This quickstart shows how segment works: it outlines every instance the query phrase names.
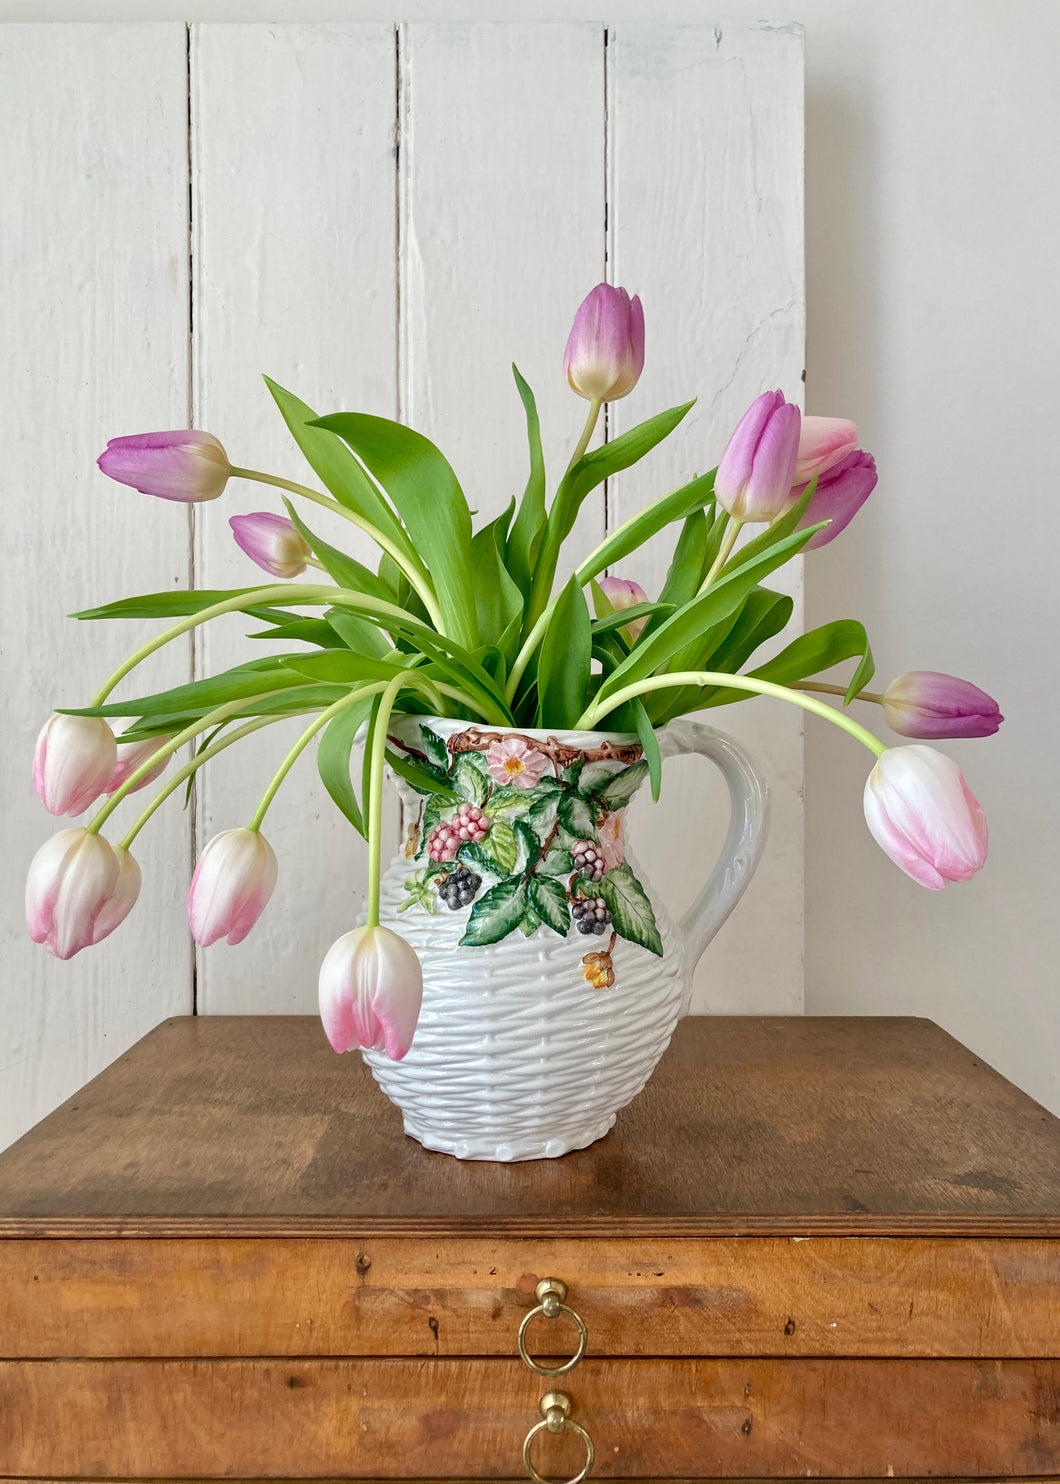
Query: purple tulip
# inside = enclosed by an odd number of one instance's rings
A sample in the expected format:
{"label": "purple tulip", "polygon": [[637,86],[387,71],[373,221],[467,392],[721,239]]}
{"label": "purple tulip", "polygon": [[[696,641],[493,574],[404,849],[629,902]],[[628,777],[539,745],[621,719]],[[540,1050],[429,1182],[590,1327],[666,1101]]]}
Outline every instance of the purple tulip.
{"label": "purple tulip", "polygon": [[216,499],[223,493],[231,470],[224,448],[212,434],[193,430],[175,430],[112,438],[96,463],[103,473],[146,494],[169,500],[185,502],[198,502]]}
{"label": "purple tulip", "polygon": [[883,708],[888,725],[897,733],[914,738],[972,738],[995,734],[1004,719],[995,700],[970,682],[940,672],[920,671],[906,673],[892,681],[884,695]]}
{"label": "purple tulip", "polygon": [[313,552],[290,519],[268,512],[257,512],[252,514],[231,517],[229,522],[236,543],[256,563],[267,572],[279,578],[295,577],[303,572]]}
{"label": "purple tulip", "polygon": [[851,420],[810,415],[802,418],[796,468],[793,483],[804,486],[816,472],[819,477],[855,450],[858,445],[858,429]]}
{"label": "purple tulip", "polygon": [[321,967],[319,981],[320,1014],[326,1035],[334,1050],[341,1053],[358,1046],[385,1051],[392,1060],[401,1060],[411,1046],[422,1002],[422,969],[417,955],[408,942],[389,928],[363,926],[340,937],[329,950]]}
{"label": "purple tulip", "polygon": [[262,913],[276,884],[278,869],[275,853],[260,832],[244,827],[221,832],[209,841],[198,860],[189,891],[188,912],[192,936],[200,946],[208,946],[225,937],[231,946],[243,941]]}
{"label": "purple tulip", "polygon": [[[827,520],[830,524],[810,538],[803,550],[808,551],[826,545],[842,533],[875,488],[878,480],[875,461],[871,454],[856,449],[821,475],[806,512],[797,529],[803,529]],[[806,484],[792,489],[792,497],[797,499],[805,492]]]}
{"label": "purple tulip", "polygon": [[630,297],[625,289],[601,282],[587,295],[576,313],[564,353],[563,368],[572,389],[587,400],[612,401],[627,395],[636,385],[644,365],[645,331],[643,310],[639,296]]}
{"label": "purple tulip", "polygon": [[70,827],[49,838],[36,853],[28,872],[25,897],[26,923],[31,938],[60,960],[66,960],[106,935],[97,928],[116,891],[120,891],[121,862],[108,841],[82,827]]}
{"label": "purple tulip", "polygon": [[782,392],[765,392],[752,403],[729,440],[715,476],[715,493],[718,503],[740,522],[769,523],[790,503],[799,445],[801,417],[798,407],[785,401]]}
{"label": "purple tulip", "polygon": [[89,807],[107,788],[116,764],[117,746],[111,727],[103,718],[54,714],[41,730],[36,743],[33,765],[33,786],[50,814],[76,816]]}
{"label": "purple tulip", "polygon": [[879,845],[904,872],[932,891],[946,889],[950,883],[969,880],[986,862],[989,836],[983,811],[953,760],[921,743],[886,749],[871,772],[864,791],[864,808],[867,826]]}
{"label": "purple tulip", "polygon": [[[613,610],[617,611],[647,602],[647,596],[643,588],[633,580],[623,579],[613,576],[608,576],[599,580],[599,586],[609,601]],[[639,636],[647,622],[647,616],[632,621],[626,626],[634,640]]]}

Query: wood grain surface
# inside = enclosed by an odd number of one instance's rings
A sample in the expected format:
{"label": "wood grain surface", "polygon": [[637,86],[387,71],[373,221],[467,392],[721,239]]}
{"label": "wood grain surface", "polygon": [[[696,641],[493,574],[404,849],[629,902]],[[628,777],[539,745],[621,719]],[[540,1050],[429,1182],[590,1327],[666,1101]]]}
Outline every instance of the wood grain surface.
{"label": "wood grain surface", "polygon": [[[14,1475],[171,1476],[432,1478],[510,1478],[519,1472],[523,1438],[535,1420],[543,1383],[516,1360],[289,1360],[0,1362],[0,1468]],[[919,1474],[1016,1476],[1060,1471],[1060,1361],[806,1360],[586,1360],[567,1381],[575,1418],[590,1432],[597,1450],[595,1477],[914,1477]],[[550,1477],[567,1478],[584,1461],[576,1439],[543,1439],[537,1466]]]}
{"label": "wood grain surface", "polygon": [[399,1113],[381,1095],[359,1058],[333,1055],[315,1017],[190,1017],[168,1020],[0,1158],[0,1236],[406,1235],[637,1236],[804,1233],[1060,1237],[1060,1122],[928,1021],[900,1018],[693,1018],[682,1023],[656,1074],[605,1140],[560,1160],[504,1166],[457,1162],[402,1137]]}
{"label": "wood grain surface", "polygon": [[[0,1242],[0,1357],[514,1356],[519,1325],[534,1305],[537,1280],[553,1275],[568,1283],[568,1302],[588,1326],[588,1353],[597,1356],[936,1356],[1035,1357],[1060,1355],[1060,1241],[816,1237],[615,1241],[367,1238],[359,1242],[323,1239],[47,1240]],[[566,1358],[577,1345],[573,1321],[537,1318],[527,1337],[532,1354]]]}

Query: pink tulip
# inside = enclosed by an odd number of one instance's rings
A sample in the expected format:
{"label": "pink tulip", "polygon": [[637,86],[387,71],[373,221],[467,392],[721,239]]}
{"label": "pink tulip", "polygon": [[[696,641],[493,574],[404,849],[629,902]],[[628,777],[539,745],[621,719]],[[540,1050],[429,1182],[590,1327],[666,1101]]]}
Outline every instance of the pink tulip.
{"label": "pink tulip", "polygon": [[92,943],[97,944],[112,932],[128,915],[138,898],[141,887],[141,871],[139,865],[129,851],[120,844],[112,847],[118,865],[118,875],[110,893],[104,902],[96,919],[93,931]]}
{"label": "pink tulip", "polygon": [[340,937],[330,948],[321,967],[319,981],[320,1014],[327,1037],[335,1052],[344,1052],[358,1046],[376,1050],[385,1049],[391,1060],[402,1060],[412,1044],[422,1002],[422,969],[417,955],[405,939],[384,926],[363,926]]}
{"label": "pink tulip", "polygon": [[[855,450],[829,469],[820,477],[806,512],[798,525],[800,530],[827,520],[831,523],[810,538],[803,550],[807,551],[819,548],[835,539],[847,526],[875,488],[878,480],[875,461],[871,455],[861,450]],[[804,484],[792,489],[792,497],[796,499],[804,494]]]}
{"label": "pink tulip", "polygon": [[234,946],[243,941],[262,913],[276,884],[278,870],[275,852],[258,831],[243,827],[221,832],[209,841],[198,860],[189,890],[188,913],[192,936],[200,946],[209,946],[223,937]]}
{"label": "pink tulip", "polygon": [[237,544],[256,563],[268,573],[281,578],[295,577],[303,572],[313,552],[290,519],[268,512],[259,512],[230,518],[229,523]]}
{"label": "pink tulip", "polygon": [[644,365],[645,331],[643,310],[639,296],[630,297],[625,289],[601,282],[587,295],[576,313],[564,353],[563,368],[572,389],[584,398],[605,401],[617,400],[632,391],[640,377]]}
{"label": "pink tulip", "polygon": [[[647,602],[647,596],[643,588],[635,581],[609,576],[600,579],[599,586],[609,601],[613,610],[617,611]],[[634,639],[638,637],[647,622],[647,615],[638,619],[633,620],[626,626]]]}
{"label": "pink tulip", "polygon": [[970,682],[939,672],[921,671],[904,674],[892,681],[884,695],[883,710],[889,726],[902,735],[919,738],[982,737],[996,733],[1004,719],[995,700]]}
{"label": "pink tulip", "polygon": [[715,495],[719,504],[740,522],[771,522],[790,502],[798,449],[801,416],[798,407],[786,402],[780,390],[762,394],[752,403],[729,440],[715,476]]}
{"label": "pink tulip", "polygon": [[108,723],[102,718],[54,714],[41,730],[36,743],[33,766],[33,787],[51,814],[76,816],[90,806],[105,790],[115,767],[117,752],[115,738]]}
{"label": "pink tulip", "polygon": [[[105,790],[109,796],[122,786],[130,775],[171,739],[171,734],[163,734],[139,741],[127,743],[119,742],[117,746],[117,761]],[[129,792],[134,793],[156,780],[166,768],[170,759],[168,755],[162,759],[139,780]]]}
{"label": "pink tulip", "polygon": [[173,501],[198,502],[217,499],[224,491],[231,469],[223,446],[212,434],[193,430],[175,430],[112,438],[96,463],[103,473],[146,494]]}
{"label": "pink tulip", "polygon": [[97,930],[119,885],[121,866],[117,854],[106,840],[82,827],[71,827],[58,832],[39,849],[30,865],[25,892],[26,922],[30,937],[60,959],[65,961],[106,934]]}
{"label": "pink tulip", "polygon": [[793,484],[805,486],[815,473],[819,476],[837,464],[858,447],[858,432],[856,424],[846,419],[805,415],[802,419],[798,450],[798,455]]}
{"label": "pink tulip", "polygon": [[984,814],[956,764],[950,758],[921,743],[886,749],[871,772],[864,791],[865,820],[875,840],[898,866],[920,884],[933,890],[944,890],[951,882],[967,880],[985,864],[989,838]]}

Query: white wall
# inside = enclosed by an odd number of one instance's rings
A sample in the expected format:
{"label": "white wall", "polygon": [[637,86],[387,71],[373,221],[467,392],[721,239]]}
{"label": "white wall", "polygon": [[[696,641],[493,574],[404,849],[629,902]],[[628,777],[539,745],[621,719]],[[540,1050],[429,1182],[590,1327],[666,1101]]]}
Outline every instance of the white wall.
{"label": "white wall", "polygon": [[[987,810],[993,833],[993,857],[981,877],[940,897],[923,893],[880,857],[859,822],[863,759],[841,739],[808,730],[807,1007],[811,1012],[912,1012],[932,1016],[1052,1108],[1060,1109],[1060,916],[1056,904],[1060,795],[1050,761],[1060,715],[1053,636],[1059,615],[1054,583],[1060,516],[1054,478],[1060,288],[1056,271],[1060,97],[1054,79],[1060,48],[1060,5],[1047,0],[792,0],[773,9],[807,27],[807,132],[808,408],[856,417],[883,471],[880,488],[847,537],[807,564],[810,621],[852,613],[869,623],[883,679],[905,668],[932,667],[967,675],[998,696],[1009,719],[997,738],[953,747]],[[209,0],[196,6],[164,0],[0,0],[3,19],[146,18],[237,19],[392,18],[389,5],[352,0]],[[554,0],[406,1],[406,19],[644,19],[704,21],[704,0]],[[757,20],[762,0],[724,0],[721,19]]]}

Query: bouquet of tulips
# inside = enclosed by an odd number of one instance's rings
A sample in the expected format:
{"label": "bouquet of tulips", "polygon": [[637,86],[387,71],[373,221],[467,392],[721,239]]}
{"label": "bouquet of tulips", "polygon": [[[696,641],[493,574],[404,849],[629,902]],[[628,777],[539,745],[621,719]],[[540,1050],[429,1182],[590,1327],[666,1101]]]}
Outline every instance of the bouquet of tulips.
{"label": "bouquet of tulips", "polygon": [[[286,511],[232,517],[233,539],[269,579],[234,591],[167,591],[122,600],[78,614],[77,618],[175,619],[109,676],[87,707],[58,711],[44,726],[35,749],[34,786],[51,814],[76,816],[104,799],[87,825],[63,829],[40,849],[28,873],[27,920],[31,936],[62,960],[107,936],[133,908],[141,882],[132,842],[159,806],[220,752],[287,717],[307,718],[246,824],[220,833],[204,848],[191,881],[188,918],[197,943],[241,942],[262,913],[276,884],[278,862],[261,829],[272,800],[299,753],[316,740],[319,774],[336,805],[369,843],[366,923],[338,940],[325,959],[320,984],[323,1021],[336,1050],[362,1044],[403,1056],[415,1027],[423,981],[413,948],[379,921],[382,786],[386,764],[423,795],[445,795],[445,773],[430,757],[398,751],[390,730],[396,713],[431,713],[499,727],[635,733],[657,798],[661,777],[656,730],[677,716],[763,696],[805,708],[844,729],[875,757],[863,798],[873,837],[905,872],[931,890],[971,877],[986,860],[985,816],[954,761],[922,742],[890,748],[847,713],[852,702],[869,702],[904,737],[931,739],[990,735],[1002,721],[996,702],[972,684],[934,671],[901,675],[882,693],[868,691],[874,665],[863,624],[844,618],[800,635],[764,663],[750,667],[755,652],[787,626],[793,601],[765,584],[779,566],[838,537],[876,486],[876,469],[849,420],[802,415],[778,390],[759,395],[734,430],[717,467],[664,494],[605,537],[557,590],[559,556],[582,504],[607,478],[644,457],[679,426],[692,402],[661,412],[606,443],[590,448],[603,404],[633,392],[644,362],[644,317],[639,299],[603,283],[590,292],[575,316],[563,363],[570,388],[589,403],[585,426],[549,500],[534,393],[513,367],[530,443],[528,476],[522,496],[476,532],[456,475],[439,449],[418,432],[382,417],[344,412],[323,417],[270,380],[267,387],[321,487],[312,487],[232,464],[217,437],[196,430],[114,438],[98,461],[103,473],[144,493],[180,503],[217,501],[233,477],[283,490]],[[277,650],[216,675],[153,694],[110,699],[142,659],[201,624],[237,611]],[[294,501],[318,505],[373,539],[381,555],[374,571],[311,530]],[[632,576],[638,547],[664,528],[674,530],[672,561],[662,591],[650,597]],[[126,797],[152,783],[187,743],[194,750],[113,845],[100,831]],[[516,788],[535,756],[510,738],[494,761]],[[845,687],[814,678],[845,660],[856,662]],[[350,772],[355,739],[365,746],[359,791]],[[116,739],[109,718],[131,718]]]}

